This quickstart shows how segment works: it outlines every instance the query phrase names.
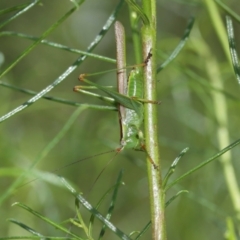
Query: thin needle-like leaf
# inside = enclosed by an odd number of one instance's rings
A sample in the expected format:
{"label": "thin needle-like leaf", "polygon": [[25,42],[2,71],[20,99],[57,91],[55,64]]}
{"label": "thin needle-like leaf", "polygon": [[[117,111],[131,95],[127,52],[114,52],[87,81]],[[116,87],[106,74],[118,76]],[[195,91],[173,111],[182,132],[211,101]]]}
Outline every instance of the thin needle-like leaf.
{"label": "thin needle-like leaf", "polygon": [[[11,117],[17,113],[23,110],[28,107],[34,103],[50,91],[59,84],[71,73],[88,57],[84,55],[85,56],[81,56],[69,67],[51,84],[41,91],[39,93],[29,100],[0,118],[0,123]],[[97,45],[102,39],[105,34],[106,34],[116,18],[116,16],[120,9],[123,4],[124,0],[120,0],[119,4],[117,6],[106,22],[99,34],[97,35],[92,43],[91,42],[88,48],[87,47],[87,52],[91,52]]]}
{"label": "thin needle-like leaf", "polygon": [[[188,191],[186,190],[182,190],[180,191],[166,202],[165,204],[165,208],[166,207],[181,194],[184,193],[188,193]],[[149,221],[139,234],[137,236],[135,239],[136,240],[140,239],[143,235],[149,228],[151,225],[151,221]]]}
{"label": "thin needle-like leaf", "polygon": [[17,202],[12,205],[14,206],[18,206],[26,210],[31,213],[35,216],[46,222],[54,227],[59,230],[76,238],[76,239],[80,239],[79,237],[71,232],[67,229],[57,223],[54,222],[50,219],[42,215],[38,212],[32,209],[24,204]]}
{"label": "thin needle-like leaf", "polygon": [[97,218],[102,222],[112,231],[121,239],[124,240],[130,240],[132,239],[127,236],[129,235],[127,235],[115,226],[105,218],[104,219],[103,215],[98,212],[96,208],[95,208],[85,199],[79,194],[76,191],[65,179],[61,177],[62,178],[60,178],[62,182],[69,191],[76,197],[87,210],[94,214],[96,218]]}
{"label": "thin needle-like leaf", "polygon": [[0,28],[1,28],[7,24],[21,15],[27,11],[41,1],[39,0],[34,0],[32,3],[28,4],[25,8],[21,10],[17,13],[8,19],[6,20],[1,24],[0,23]]}
{"label": "thin needle-like leaf", "polygon": [[14,219],[9,219],[9,221],[19,226],[25,230],[36,236],[43,238],[44,236],[35,230],[25,224],[22,223]]}
{"label": "thin needle-like leaf", "polygon": [[77,215],[80,227],[81,227],[87,236],[89,240],[93,240],[92,236],[91,235],[91,231],[89,231],[90,227],[88,228],[85,223],[82,217],[79,206],[79,202],[76,198],[75,201],[75,210],[77,214],[75,215]]}
{"label": "thin needle-like leaf", "polygon": [[[123,171],[122,169],[119,174],[115,185],[114,190],[112,197],[111,203],[107,213],[106,218],[107,220],[111,220],[110,219],[112,215],[117,197],[118,191],[122,181]],[[104,235],[106,231],[106,227],[105,223],[102,227],[101,231],[99,235],[99,239],[103,239],[102,238]]]}
{"label": "thin needle-like leaf", "polygon": [[158,73],[163,69],[171,62],[174,60],[181,51],[185,45],[189,37],[191,31],[194,24],[194,20],[196,20],[192,17],[193,18],[190,18],[187,26],[184,32],[184,34],[179,43],[172,53],[165,62],[160,65],[157,69],[157,73]]}
{"label": "thin needle-like leaf", "polygon": [[[41,98],[48,100],[64,104],[78,107],[82,106],[90,109],[103,110],[117,111],[117,108],[113,106],[100,105],[86,104],[76,102],[65,99],[49,96],[44,96]],[[27,89],[20,88],[10,84],[6,83],[0,81],[0,85],[17,91],[25,93],[31,95],[36,95],[37,93],[37,92]],[[84,91],[83,89],[82,91]]]}
{"label": "thin needle-like leaf", "polygon": [[22,182],[25,176],[32,170],[34,166],[46,156],[55,145],[59,142],[69,129],[75,121],[81,112],[87,108],[81,107],[79,107],[72,115],[68,120],[61,130],[58,133],[43,149],[36,157],[32,163],[27,170],[20,175],[7,189],[6,191],[1,194],[0,199],[0,206],[3,202],[3,201],[7,199],[12,193]]}
{"label": "thin needle-like leaf", "polygon": [[[106,198],[112,190],[117,188],[120,187],[120,181],[118,184],[118,182],[115,184],[106,191],[102,196],[96,205],[95,209],[96,207],[97,211],[101,205]],[[96,215],[92,214],[89,222],[89,232],[91,233],[93,226],[95,218],[95,216]],[[121,171],[120,174],[121,176],[123,173],[123,171]],[[96,180],[99,178],[100,174],[97,178],[94,183],[96,182]],[[101,171],[100,175],[101,173],[102,173]]]}
{"label": "thin needle-like leaf", "polygon": [[21,9],[23,9],[27,7],[28,5],[29,7],[29,3],[24,3],[26,4],[15,5],[15,6],[3,9],[0,10],[0,15],[3,15],[7,13]]}
{"label": "thin needle-like leaf", "polygon": [[219,0],[215,0],[215,1],[223,10],[237,21],[240,23],[240,16],[231,9],[221,1]]}
{"label": "thin needle-like leaf", "polygon": [[[49,41],[44,39],[43,38],[40,42],[40,43],[53,47],[57,48],[74,53],[85,55],[99,60],[108,62],[116,64],[116,60],[108,57],[84,51],[77,49],[71,48],[67,46],[54,42]],[[2,31],[4,32],[0,32],[0,37],[3,36],[15,36],[31,40],[36,41],[40,40],[38,39],[40,38],[29,35],[26,34],[9,31]]]}
{"label": "thin needle-like leaf", "polygon": [[53,31],[63,22],[70,16],[71,16],[72,13],[76,11],[76,7],[75,7],[71,9],[65,14],[57,21],[42,34],[40,38],[37,40],[31,45],[26,49],[23,52],[20,56],[15,59],[2,73],[1,71],[0,78],[1,78],[13,68],[19,62],[28,54],[41,42],[41,40],[45,38]]}
{"label": "thin needle-like leaf", "polygon": [[139,5],[132,0],[126,0],[126,1],[129,5],[129,6],[133,8],[133,9],[137,14],[138,15],[139,15],[142,20],[144,24],[145,25],[149,25],[150,23],[149,19],[148,18]]}
{"label": "thin needle-like leaf", "polygon": [[181,158],[189,149],[190,148],[185,148],[185,149],[181,151],[181,152],[178,156],[173,162],[170,167],[166,175],[163,180],[163,187],[165,187],[168,181],[168,180],[172,174],[173,174],[178,163]]}
{"label": "thin needle-like leaf", "polygon": [[139,234],[137,236],[135,239],[136,240],[140,239],[150,227],[151,225],[151,221],[149,221]]}
{"label": "thin needle-like leaf", "polygon": [[233,26],[231,18],[228,15],[226,18],[227,25],[227,29],[229,45],[233,66],[238,83],[240,84],[240,67],[238,59],[238,55],[236,50],[234,34]]}
{"label": "thin needle-like leaf", "polygon": [[198,170],[208,164],[222,155],[228,151],[235,147],[239,144],[240,144],[240,139],[237,140],[225,148],[220,151],[216,154],[207,160],[197,166],[184,174],[166,186],[165,191],[166,191],[181,180],[188,176],[194,172]]}
{"label": "thin needle-like leaf", "polygon": [[186,190],[182,190],[180,191],[172,197],[165,203],[165,207],[166,207],[173,201],[181,194],[184,193],[188,193],[188,191]]}

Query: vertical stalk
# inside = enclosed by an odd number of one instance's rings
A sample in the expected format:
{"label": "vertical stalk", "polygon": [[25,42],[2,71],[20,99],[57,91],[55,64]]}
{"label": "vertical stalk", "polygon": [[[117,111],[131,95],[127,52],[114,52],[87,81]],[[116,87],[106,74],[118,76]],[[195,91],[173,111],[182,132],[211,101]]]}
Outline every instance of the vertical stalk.
{"label": "vertical stalk", "polygon": [[[240,191],[239,186],[233,164],[232,163],[232,157],[230,152],[228,152],[221,157],[220,161],[222,165],[225,178],[226,184],[228,188],[232,202],[235,212],[238,223],[238,234],[240,231]],[[214,91],[212,91],[213,102],[216,118],[219,124],[217,131],[218,145],[219,143],[220,148],[229,145],[230,140],[229,133],[227,128],[228,124],[228,120],[227,105],[226,100],[224,94]],[[205,4],[212,22],[215,31],[218,37],[223,49],[226,56],[232,67],[232,62],[229,50],[229,47],[227,37],[227,32],[224,25],[217,7],[215,2],[210,0],[205,0]],[[206,64],[206,69],[213,86],[219,89],[224,89],[223,81],[220,76],[220,71],[217,64],[215,59],[214,59],[211,54],[208,56],[209,60],[205,62],[210,64]],[[205,53],[210,53],[210,49],[206,49]]]}
{"label": "vertical stalk", "polygon": [[[212,90],[211,93],[213,100],[214,111],[215,115],[218,125],[216,129],[216,133],[218,144],[220,149],[222,149],[230,144],[230,138],[228,128],[228,119],[227,104],[225,96],[220,91]],[[220,161],[223,168],[223,171],[226,183],[235,212],[237,223],[238,232],[240,232],[240,192],[239,188],[236,174],[232,163],[232,159],[231,152],[229,151],[220,157]],[[220,70],[214,55],[202,39],[202,44],[198,42],[197,48],[201,49],[201,56],[205,59],[205,67],[210,81],[213,87],[220,90],[224,90],[223,80],[220,74]]]}
{"label": "vertical stalk", "polygon": [[[158,169],[154,169],[153,165],[147,159],[148,171],[149,186],[150,196],[151,212],[152,230],[152,235],[154,240],[166,240],[165,220],[165,216],[164,212],[165,208],[165,193],[162,187],[161,170],[161,166],[159,150],[158,131],[157,110],[158,106],[154,104],[144,104],[144,118],[145,136],[146,148],[149,154],[155,163],[158,167]],[[143,56],[145,60],[151,51],[152,56],[149,60],[148,64],[144,68],[144,98],[150,100],[156,100],[156,31],[156,0],[142,0],[143,10],[149,20],[149,24],[145,24],[142,28],[143,52]]]}
{"label": "vertical stalk", "polygon": [[[126,95],[127,78],[126,68],[126,50],[125,35],[125,31],[123,25],[118,21],[116,21],[114,27],[115,27],[115,31],[116,51],[117,67],[118,91],[120,93]],[[121,140],[122,138],[122,128],[121,119],[126,119],[126,110],[124,106],[120,105],[119,106],[119,111],[120,130]]]}
{"label": "vertical stalk", "polygon": [[141,36],[139,30],[139,17],[137,13],[133,8],[129,7],[129,9],[130,21],[132,34],[133,48],[135,56],[135,60],[136,64],[140,64],[143,62],[142,51],[142,45]]}
{"label": "vertical stalk", "polygon": [[230,64],[231,64],[231,57],[229,52],[228,45],[227,33],[219,12],[215,2],[211,0],[204,0],[206,7],[213,25],[215,31],[217,35],[222,46],[224,52]]}

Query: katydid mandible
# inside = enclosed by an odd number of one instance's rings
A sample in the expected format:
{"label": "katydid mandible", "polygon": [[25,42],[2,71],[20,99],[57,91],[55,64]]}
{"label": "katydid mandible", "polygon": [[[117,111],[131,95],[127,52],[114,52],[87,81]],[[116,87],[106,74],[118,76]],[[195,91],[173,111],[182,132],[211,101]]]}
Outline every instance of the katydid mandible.
{"label": "katydid mandible", "polygon": [[[117,61],[117,66],[118,92],[92,82],[86,79],[87,74],[82,74],[79,76],[79,80],[84,82],[99,89],[104,92],[111,97],[111,101],[119,105],[119,118],[121,133],[121,146],[116,150],[119,152],[125,148],[130,149],[141,150],[146,152],[154,168],[157,169],[157,166],[149,155],[145,148],[143,134],[141,130],[141,126],[143,122],[143,103],[157,104],[161,103],[156,101],[151,101],[143,99],[143,78],[141,68],[145,66],[148,62],[151,57],[151,53],[150,52],[143,64],[135,66],[130,72],[129,76],[127,77],[126,69],[125,38],[125,33],[124,28],[121,23],[117,21],[115,24],[115,30]],[[76,86],[73,91],[82,92],[87,92],[82,90],[83,86]]]}

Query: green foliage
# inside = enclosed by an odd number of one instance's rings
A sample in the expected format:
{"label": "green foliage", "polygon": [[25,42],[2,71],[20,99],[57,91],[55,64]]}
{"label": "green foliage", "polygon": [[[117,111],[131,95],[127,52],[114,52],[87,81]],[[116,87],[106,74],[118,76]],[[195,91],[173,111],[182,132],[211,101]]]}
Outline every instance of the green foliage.
{"label": "green foliage", "polygon": [[[93,73],[116,68],[114,36],[111,31],[112,25],[116,19],[123,21],[127,34],[127,60],[131,65],[141,62],[141,37],[139,31],[141,23],[146,27],[152,22],[145,6],[141,8],[141,1],[126,1],[131,7],[122,1],[60,1],[22,1],[0,1],[0,94],[1,150],[0,239],[12,239],[16,236],[21,239],[151,239],[151,216],[149,205],[147,179],[144,153],[127,150],[118,155],[114,151],[119,145],[119,130],[117,112],[114,103],[107,106],[91,96],[76,94],[71,91],[80,73]],[[237,39],[239,35],[239,16],[236,1],[210,1],[171,1],[159,2],[156,10],[158,19],[158,43],[153,52],[157,52],[156,60],[159,64],[157,82],[158,100],[162,102],[158,109],[160,149],[161,157],[161,172],[165,175],[163,185],[166,196],[167,235],[169,239],[220,239],[225,238],[231,240],[239,239],[240,223],[238,154],[239,134],[237,130],[239,123],[239,84],[238,41],[234,39],[234,32]],[[99,85],[115,85],[116,73],[106,72],[105,74],[92,76],[91,81]],[[195,22],[186,12],[196,13]],[[109,152],[113,155],[96,155],[102,152]],[[227,19],[227,28],[224,20],[226,15],[231,15]],[[236,20],[236,25],[232,23],[231,18]],[[59,173],[65,178],[58,178]]]}

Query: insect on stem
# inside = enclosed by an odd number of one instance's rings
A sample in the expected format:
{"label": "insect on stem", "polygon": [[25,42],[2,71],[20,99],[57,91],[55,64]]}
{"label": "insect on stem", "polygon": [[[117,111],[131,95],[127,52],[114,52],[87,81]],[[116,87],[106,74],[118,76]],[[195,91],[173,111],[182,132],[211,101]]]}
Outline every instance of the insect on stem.
{"label": "insect on stem", "polygon": [[[143,74],[141,68],[146,66],[152,56],[151,49],[143,63],[139,64],[133,66],[130,72],[128,78],[126,71],[126,56],[125,35],[125,31],[123,26],[118,20],[115,24],[116,54],[117,64],[117,72],[118,92],[101,85],[92,82],[85,78],[87,74],[80,74],[79,80],[88,84],[104,92],[109,95],[112,100],[112,103],[118,105],[119,118],[120,132],[120,147],[115,151],[118,153],[125,149],[131,149],[138,150],[146,152],[151,163],[154,168],[157,169],[157,165],[156,165],[147,151],[144,145],[144,137],[141,128],[143,123],[144,109],[144,103],[156,104],[160,104],[160,101],[155,101],[151,100],[143,99]],[[74,89],[79,92],[83,92],[80,86],[78,86]],[[110,100],[108,96],[108,98],[100,97],[98,94],[97,96],[103,100]]]}

